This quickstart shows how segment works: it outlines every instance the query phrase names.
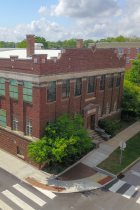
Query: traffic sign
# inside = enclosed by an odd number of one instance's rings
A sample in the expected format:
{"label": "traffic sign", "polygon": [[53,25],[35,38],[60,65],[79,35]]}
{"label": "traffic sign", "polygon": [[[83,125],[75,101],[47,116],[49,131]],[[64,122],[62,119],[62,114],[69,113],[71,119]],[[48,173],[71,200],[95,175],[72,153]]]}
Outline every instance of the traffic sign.
{"label": "traffic sign", "polygon": [[126,148],[126,143],[123,141],[122,140],[119,144],[119,145],[121,148],[122,149]]}

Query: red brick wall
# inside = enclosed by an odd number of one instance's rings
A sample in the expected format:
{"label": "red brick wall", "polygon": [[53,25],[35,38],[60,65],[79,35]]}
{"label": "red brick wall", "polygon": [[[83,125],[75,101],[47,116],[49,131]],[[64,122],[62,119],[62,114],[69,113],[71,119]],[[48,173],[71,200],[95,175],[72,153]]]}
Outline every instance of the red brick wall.
{"label": "red brick wall", "polygon": [[[129,48],[124,48],[124,54],[126,54],[126,58],[129,57],[129,63],[126,63],[125,61],[125,69],[128,70],[130,69],[132,65],[131,61],[134,60],[135,60],[135,57],[136,59],[138,54],[136,54],[136,48],[130,48],[130,54],[127,54],[127,49]],[[118,48],[116,48],[116,52],[118,52]],[[139,54],[140,52],[140,47],[139,49]]]}
{"label": "red brick wall", "polygon": [[[17,156],[17,147],[19,147],[23,149],[24,149],[24,159],[21,160],[24,160],[34,166],[38,168],[39,168],[39,165],[35,163],[28,157],[27,156],[28,150],[27,152],[27,147],[30,143],[30,141],[29,141],[24,138],[20,137],[15,134],[10,133],[12,132],[5,131],[5,130],[0,128],[0,148],[1,148],[6,151],[12,154],[13,155]],[[14,142],[15,141],[17,142]]]}
{"label": "red brick wall", "polygon": [[[124,67],[125,65],[125,61],[124,57],[120,58],[120,61],[113,49],[96,49],[94,53],[92,49],[66,49],[66,53],[62,54],[61,58],[55,63],[53,60],[48,60],[46,59],[46,55],[34,55],[32,56],[32,60],[27,59],[23,60],[17,59],[12,57],[12,59],[0,59],[0,69],[7,71],[24,73],[33,74],[43,75],[52,74],[65,73],[82,71],[89,70],[94,70],[108,68],[117,68]],[[37,63],[34,63],[34,58],[37,58]],[[42,58],[45,58],[45,63],[42,63]],[[14,60],[14,62],[12,61],[10,60]]]}

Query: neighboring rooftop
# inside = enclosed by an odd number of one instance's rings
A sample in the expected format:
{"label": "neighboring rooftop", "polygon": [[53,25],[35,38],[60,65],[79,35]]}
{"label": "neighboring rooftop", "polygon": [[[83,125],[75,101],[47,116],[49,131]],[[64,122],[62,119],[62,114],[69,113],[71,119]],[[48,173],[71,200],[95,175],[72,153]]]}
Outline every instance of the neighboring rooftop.
{"label": "neighboring rooftop", "polygon": [[[139,49],[140,46],[140,42],[102,42],[100,43],[96,43],[96,46],[98,48],[114,48],[123,47],[134,48],[132,47],[136,48],[138,47]],[[94,46],[95,46],[95,43],[89,43],[88,48],[90,48]]]}
{"label": "neighboring rooftop", "polygon": [[[31,59],[31,57],[27,57],[26,52],[26,48],[0,48],[0,58],[10,58],[10,56],[20,56],[17,58],[26,59],[28,58]],[[58,57],[58,54],[61,53],[61,50],[41,49],[39,50],[35,50],[35,54],[47,54],[47,59],[50,59],[52,57]]]}

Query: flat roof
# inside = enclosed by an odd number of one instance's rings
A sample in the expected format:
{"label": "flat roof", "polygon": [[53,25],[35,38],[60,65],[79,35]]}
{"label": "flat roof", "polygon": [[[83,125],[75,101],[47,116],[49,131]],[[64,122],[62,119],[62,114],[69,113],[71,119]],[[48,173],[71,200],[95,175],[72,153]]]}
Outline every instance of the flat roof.
{"label": "flat roof", "polygon": [[[27,55],[26,48],[0,48],[0,58],[10,58],[10,56],[18,56],[18,58],[25,59],[30,59],[33,57],[27,57]],[[47,54],[47,59],[50,59],[52,57],[58,57],[58,54],[61,53],[61,50],[55,50],[49,49],[51,50],[47,49],[43,49],[39,50],[35,50],[35,53],[33,54]]]}

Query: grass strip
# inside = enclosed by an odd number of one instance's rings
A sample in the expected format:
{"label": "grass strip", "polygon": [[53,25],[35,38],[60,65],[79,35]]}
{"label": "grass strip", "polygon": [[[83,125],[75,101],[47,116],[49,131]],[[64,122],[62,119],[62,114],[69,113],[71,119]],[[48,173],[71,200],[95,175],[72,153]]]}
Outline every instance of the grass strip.
{"label": "grass strip", "polygon": [[[140,132],[138,133],[126,142],[126,147],[122,153],[122,162],[120,167],[119,167],[121,151],[119,146],[112,154],[111,152],[111,154],[107,159],[100,163],[97,167],[98,167],[104,170],[112,173],[116,175],[128,166],[138,158],[140,157]],[[121,142],[121,139],[120,140]]]}

